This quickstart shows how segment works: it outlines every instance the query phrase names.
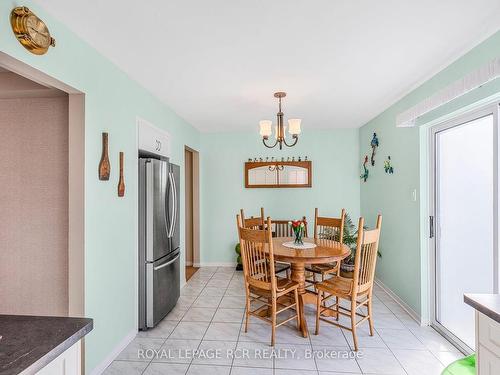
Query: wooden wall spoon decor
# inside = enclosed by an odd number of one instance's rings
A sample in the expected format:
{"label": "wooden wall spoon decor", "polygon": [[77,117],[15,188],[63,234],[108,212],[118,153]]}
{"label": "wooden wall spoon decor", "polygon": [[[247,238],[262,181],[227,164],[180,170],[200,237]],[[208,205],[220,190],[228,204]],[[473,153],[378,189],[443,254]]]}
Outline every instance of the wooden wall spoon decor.
{"label": "wooden wall spoon decor", "polygon": [[123,172],[124,158],[124,154],[125,153],[121,152],[119,154],[119,176],[118,191],[118,195],[119,197],[123,197],[125,193],[125,186]]}
{"label": "wooden wall spoon decor", "polygon": [[105,181],[109,180],[110,174],[110,165],[108,151],[108,133],[103,131],[102,136],[102,153],[98,169],[99,180],[101,180]]}

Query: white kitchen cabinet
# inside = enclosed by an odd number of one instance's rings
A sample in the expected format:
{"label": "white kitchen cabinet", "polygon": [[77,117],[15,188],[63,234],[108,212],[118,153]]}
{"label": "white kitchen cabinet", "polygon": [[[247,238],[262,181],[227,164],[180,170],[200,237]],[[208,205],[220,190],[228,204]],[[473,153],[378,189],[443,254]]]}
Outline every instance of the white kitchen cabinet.
{"label": "white kitchen cabinet", "polygon": [[171,141],[170,134],[164,130],[160,129],[143,119],[137,117],[138,145],[139,150],[145,151],[149,153],[165,157],[171,157],[171,147],[170,143]]}
{"label": "white kitchen cabinet", "polygon": [[62,353],[46,366],[36,373],[38,375],[81,375],[81,340],[79,340],[68,349]]}
{"label": "white kitchen cabinet", "polygon": [[482,313],[476,310],[476,346],[477,350],[476,367],[478,375],[496,375],[500,374],[500,324]]}

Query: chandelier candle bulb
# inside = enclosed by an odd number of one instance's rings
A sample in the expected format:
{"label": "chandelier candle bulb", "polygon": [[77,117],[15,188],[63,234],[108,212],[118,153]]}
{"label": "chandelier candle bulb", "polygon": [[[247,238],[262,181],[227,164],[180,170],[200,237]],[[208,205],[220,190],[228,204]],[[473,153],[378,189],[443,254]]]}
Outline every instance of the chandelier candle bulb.
{"label": "chandelier candle bulb", "polygon": [[259,122],[260,126],[260,135],[265,138],[268,138],[272,133],[272,121],[268,120],[263,120]]}
{"label": "chandelier candle bulb", "polygon": [[292,135],[297,135],[301,133],[301,119],[290,119],[288,120],[289,128],[289,133]]}

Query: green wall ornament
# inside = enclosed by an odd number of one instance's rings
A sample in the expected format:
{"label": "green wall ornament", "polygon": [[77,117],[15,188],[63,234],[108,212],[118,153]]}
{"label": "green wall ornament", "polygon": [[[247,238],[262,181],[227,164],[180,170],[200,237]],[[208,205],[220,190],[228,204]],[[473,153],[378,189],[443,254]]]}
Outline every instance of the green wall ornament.
{"label": "green wall ornament", "polygon": [[392,165],[391,164],[391,158],[392,157],[388,156],[387,160],[384,161],[384,167],[385,173],[392,174],[394,173],[394,170]]}

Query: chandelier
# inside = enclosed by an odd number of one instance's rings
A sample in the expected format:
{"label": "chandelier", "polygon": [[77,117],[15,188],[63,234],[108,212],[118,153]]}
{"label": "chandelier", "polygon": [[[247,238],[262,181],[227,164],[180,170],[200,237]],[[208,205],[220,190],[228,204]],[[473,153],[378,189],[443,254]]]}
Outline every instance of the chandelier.
{"label": "chandelier", "polygon": [[272,134],[272,121],[268,120],[262,120],[259,122],[260,128],[260,135],[262,136],[263,144],[269,148],[273,148],[278,145],[280,150],[283,148],[283,144],[288,147],[292,147],[298,142],[298,136],[301,132],[301,119],[288,119],[288,130],[292,137],[292,142],[289,144],[286,139],[285,133],[286,131],[286,127],[283,123],[283,114],[281,106],[282,99],[286,96],[286,92],[277,92],[273,94],[279,101],[279,110],[277,114],[277,123],[275,126],[275,135],[276,141],[271,146],[267,142]]}

